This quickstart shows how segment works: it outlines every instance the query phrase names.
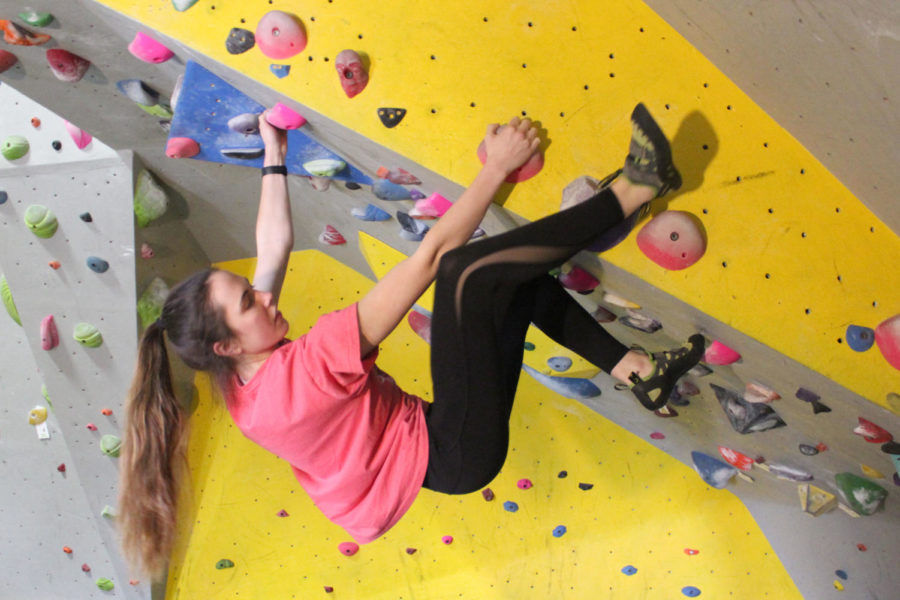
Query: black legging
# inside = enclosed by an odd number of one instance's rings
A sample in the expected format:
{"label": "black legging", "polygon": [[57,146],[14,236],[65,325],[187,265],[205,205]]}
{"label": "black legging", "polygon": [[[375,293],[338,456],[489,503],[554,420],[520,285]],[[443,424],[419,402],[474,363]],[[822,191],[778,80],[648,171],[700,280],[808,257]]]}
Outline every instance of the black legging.
{"label": "black legging", "polygon": [[429,436],[429,462],[423,487],[450,494],[468,494],[487,485],[500,471],[508,452],[509,422],[522,362],[526,331],[531,322],[547,335],[608,373],[629,350],[609,334],[547,272],[564,263],[600,235],[623,220],[623,212],[613,192],[607,188],[585,202],[503,234],[468,244],[443,255],[436,280],[432,324],[431,366],[434,400],[426,420]]}

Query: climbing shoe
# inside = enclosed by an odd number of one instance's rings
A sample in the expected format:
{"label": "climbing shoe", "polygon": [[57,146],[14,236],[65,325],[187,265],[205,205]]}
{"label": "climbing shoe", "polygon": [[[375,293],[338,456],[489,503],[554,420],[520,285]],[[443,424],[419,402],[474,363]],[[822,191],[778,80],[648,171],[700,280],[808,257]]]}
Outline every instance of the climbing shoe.
{"label": "climbing shoe", "polygon": [[698,363],[703,356],[705,348],[705,338],[700,334],[694,334],[688,340],[688,345],[675,350],[653,353],[650,358],[654,365],[653,372],[645,378],[641,378],[637,373],[633,372],[629,378],[633,384],[631,390],[644,407],[653,412],[665,406],[679,378],[686,373]]}
{"label": "climbing shoe", "polygon": [[682,179],[672,160],[671,150],[667,139],[644,105],[639,102],[631,114],[632,136],[623,171],[627,179],[633,183],[653,187],[656,191],[656,197],[662,196],[671,190],[677,190],[682,185]]}

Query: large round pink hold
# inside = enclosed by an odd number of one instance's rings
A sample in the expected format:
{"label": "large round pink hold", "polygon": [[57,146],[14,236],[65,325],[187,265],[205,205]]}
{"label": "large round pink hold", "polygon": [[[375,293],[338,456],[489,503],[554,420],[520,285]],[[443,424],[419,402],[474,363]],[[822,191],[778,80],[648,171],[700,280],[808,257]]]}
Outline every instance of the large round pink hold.
{"label": "large round pink hold", "polygon": [[263,16],[258,23],[255,34],[256,43],[263,54],[270,58],[277,59],[284,59],[294,56],[303,50],[307,44],[307,38],[303,25],[295,15],[281,11],[274,10]]}
{"label": "large round pink hold", "polygon": [[164,62],[172,58],[174,54],[171,50],[156,40],[139,31],[128,47],[129,52],[137,58],[143,61],[156,64]]}
{"label": "large round pink hold", "polygon": [[[513,171],[506,177],[505,181],[511,183],[516,183],[524,181],[536,175],[542,168],[544,164],[544,157],[539,149],[521,166]],[[477,148],[477,155],[482,164],[485,164],[488,154],[483,140]]]}
{"label": "large round pink hold", "polygon": [[668,270],[680,270],[692,265],[702,257],[706,249],[705,239],[693,216],[686,212],[669,210],[660,213],[643,227],[636,238],[640,249],[650,260]]}
{"label": "large round pink hold", "polygon": [[875,330],[875,341],[884,358],[896,369],[900,370],[900,313],[882,322]]}

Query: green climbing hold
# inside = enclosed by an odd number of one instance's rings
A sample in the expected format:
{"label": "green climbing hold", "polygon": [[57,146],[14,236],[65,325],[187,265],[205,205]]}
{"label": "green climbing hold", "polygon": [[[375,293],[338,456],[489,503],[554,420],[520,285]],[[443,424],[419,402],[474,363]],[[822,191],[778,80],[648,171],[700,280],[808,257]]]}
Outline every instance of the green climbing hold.
{"label": "green climbing hold", "polygon": [[121,439],[114,435],[109,434],[103,436],[101,439],[101,450],[105,455],[113,457],[119,457],[121,446]]}
{"label": "green climbing hold", "polygon": [[303,163],[303,167],[310,175],[322,177],[331,177],[341,171],[346,167],[346,163],[342,160],[328,159],[318,159]]}
{"label": "green climbing hold", "polygon": [[100,577],[102,578],[97,579],[96,584],[98,588],[104,591],[110,591],[114,589],[114,583],[109,579],[104,577]]}
{"label": "green climbing hold", "polygon": [[878,510],[887,495],[887,491],[877,484],[852,473],[844,472],[835,475],[835,482],[842,497],[850,506],[853,510],[863,515],[871,515]]}
{"label": "green climbing hold", "polygon": [[115,519],[116,515],[114,509],[109,505],[105,505],[101,512],[101,516],[105,518],[111,519]]}
{"label": "green climbing hold", "polygon": [[161,316],[163,305],[169,293],[169,288],[165,282],[159,277],[155,277],[150,283],[143,293],[138,301],[137,310],[143,328],[146,328]]}
{"label": "green climbing hold", "polygon": [[185,11],[195,5],[198,0],[172,0],[173,7],[178,11],[181,12]]}
{"label": "green climbing hold", "polygon": [[524,345],[524,349],[527,351],[534,351],[536,347],[533,343],[529,342],[525,342]]}
{"label": "green climbing hold", "polygon": [[83,322],[77,324],[74,330],[73,337],[77,342],[86,347],[92,348],[96,348],[102,345],[103,340],[100,331],[93,325]]}
{"label": "green climbing hold", "polygon": [[19,13],[18,16],[25,22],[30,25],[38,27],[44,27],[50,24],[53,20],[53,15],[48,12],[39,12],[32,10],[27,10],[29,11]]}
{"label": "green climbing hold", "polygon": [[228,559],[220,559],[216,564],[216,569],[225,569],[235,567],[234,562]]}
{"label": "green climbing hold", "polygon": [[14,302],[5,276],[0,275],[0,297],[9,315],[18,325],[22,325],[21,320]]}
{"label": "green climbing hold", "polygon": [[49,396],[49,392],[45,384],[41,384],[41,391],[42,397],[46,400],[48,404],[51,408],[52,410],[52,403]]}
{"label": "green climbing hold", "polygon": [[138,226],[145,227],[154,220],[160,217],[166,212],[168,205],[168,199],[165,192],[150,172],[145,169],[138,174],[136,183],[133,204]]}
{"label": "green climbing hold", "polygon": [[29,150],[29,144],[26,138],[16,135],[9,135],[4,141],[0,150],[3,156],[9,160],[16,160],[26,155]]}
{"label": "green climbing hold", "polygon": [[58,226],[57,218],[51,210],[45,206],[36,204],[28,207],[24,216],[24,220],[29,229],[38,237],[46,239],[52,237],[57,230]]}

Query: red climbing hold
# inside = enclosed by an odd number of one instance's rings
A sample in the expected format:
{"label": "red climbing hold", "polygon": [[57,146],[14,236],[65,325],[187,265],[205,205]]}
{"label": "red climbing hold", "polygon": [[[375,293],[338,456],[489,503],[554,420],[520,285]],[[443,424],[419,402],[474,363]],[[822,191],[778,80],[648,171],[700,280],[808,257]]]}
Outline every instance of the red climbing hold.
{"label": "red climbing hold", "polygon": [[86,563],[84,563],[81,568],[83,572],[87,573],[91,571],[91,570],[90,566]]}
{"label": "red climbing hold", "polygon": [[428,316],[414,309],[408,315],[407,319],[410,326],[416,334],[420,336],[426,343],[431,343],[431,318]]}
{"label": "red climbing hold", "polygon": [[307,38],[302,22],[294,15],[283,11],[273,10],[264,15],[258,23],[255,34],[256,43],[262,53],[269,58],[278,59],[284,59],[289,58],[301,52],[307,46]]}
{"label": "red climbing hold", "polygon": [[885,443],[893,440],[892,434],[876,424],[861,417],[858,417],[859,425],[853,429],[853,432],[863,437],[867,442],[874,443]]}
{"label": "red climbing hold", "polygon": [[[513,171],[506,177],[505,181],[509,183],[515,183],[522,182],[536,175],[542,168],[544,164],[544,157],[541,151],[537,150],[523,165]],[[485,164],[488,154],[483,140],[477,148],[477,155],[482,164]]]}
{"label": "red climbing hold", "polygon": [[172,58],[174,54],[170,49],[151,37],[139,31],[128,47],[129,52],[137,58],[143,61],[156,64],[164,62]]}
{"label": "red climbing hold", "polygon": [[561,273],[558,279],[561,285],[575,292],[584,293],[590,292],[597,288],[600,284],[599,280],[590,273],[578,266],[574,266],[566,273]]}
{"label": "red climbing hold", "polygon": [[875,341],[882,354],[889,364],[900,371],[900,313],[886,320],[879,324],[875,330]]}
{"label": "red climbing hold", "polygon": [[718,449],[723,458],[730,464],[743,471],[750,471],[754,463],[754,459],[742,453],[723,446],[718,446]]}
{"label": "red climbing hold", "polygon": [[36,117],[32,117],[31,119],[31,123],[34,128],[39,128],[41,124],[41,120],[40,119]]}
{"label": "red climbing hold", "polygon": [[867,547],[865,544],[859,543],[858,542],[857,547],[859,551],[863,552],[867,551]]}
{"label": "red climbing hold", "polygon": [[101,414],[105,416],[110,416],[114,413],[113,412],[111,409],[105,408],[101,410]]}
{"label": "red climbing hold", "polygon": [[494,495],[493,491],[489,488],[485,488],[482,492],[483,498],[487,501],[491,501],[494,499]]}
{"label": "red climbing hold", "polygon": [[51,36],[44,34],[36,34],[8,20],[0,20],[0,27],[4,34],[4,41],[14,45],[29,46],[40,45],[50,40]]}
{"label": "red climbing hold", "polygon": [[327,593],[332,593],[334,590],[335,589],[331,586],[324,586],[324,591]]}
{"label": "red climbing hold", "polygon": [[17,61],[17,57],[12,53],[5,50],[0,49],[0,73],[4,72],[13,66]]}
{"label": "red climbing hold", "polygon": [[705,352],[703,362],[713,365],[728,365],[733,363],[740,359],[741,355],[734,350],[718,341],[714,341]]}
{"label": "red climbing hold", "polygon": [[57,468],[57,470],[61,473],[65,473],[66,471],[66,467],[64,463],[61,463]]}
{"label": "red climbing hold", "polygon": [[70,547],[66,546],[63,547],[63,552],[67,554],[72,554],[73,552],[73,551]]}
{"label": "red climbing hold", "polygon": [[705,238],[694,216],[682,211],[667,210],[658,214],[643,227],[636,238],[639,249],[653,262],[668,270],[681,270],[694,264],[704,255],[706,248]]}
{"label": "red climbing hold", "polygon": [[359,550],[358,544],[351,542],[344,542],[339,545],[339,551],[346,556],[352,556],[356,554]]}
{"label": "red climbing hold", "polygon": [[188,158],[199,154],[200,150],[199,144],[193,139],[185,137],[174,137],[168,139],[165,152],[168,157],[173,158]]}
{"label": "red climbing hold", "polygon": [[368,82],[368,74],[358,53],[353,50],[348,49],[340,52],[335,59],[335,66],[340,78],[340,82],[344,92],[348,98],[352,98],[362,92]]}
{"label": "red climbing hold", "polygon": [[96,432],[98,429],[96,425],[92,423],[88,423],[86,426],[86,427],[88,430]]}
{"label": "red climbing hold", "polygon": [[318,238],[320,242],[332,245],[341,245],[346,243],[346,239],[331,225],[326,225],[325,228]]}
{"label": "red climbing hold", "polygon": [[72,83],[80,81],[91,65],[90,61],[68,51],[60,48],[55,48],[46,50],[46,57],[53,74],[61,81]]}

